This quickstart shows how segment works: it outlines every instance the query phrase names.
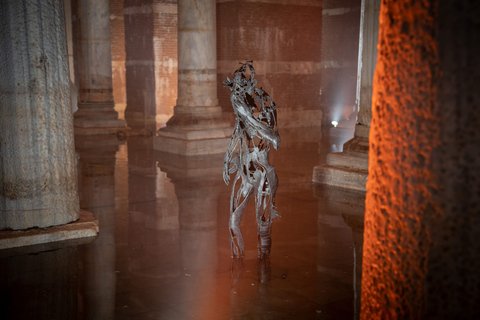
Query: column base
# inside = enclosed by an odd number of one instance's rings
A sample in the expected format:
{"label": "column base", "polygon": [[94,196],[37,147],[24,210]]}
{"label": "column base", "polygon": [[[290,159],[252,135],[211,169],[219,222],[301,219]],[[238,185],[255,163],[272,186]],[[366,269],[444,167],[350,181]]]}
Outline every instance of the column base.
{"label": "column base", "polygon": [[78,103],[79,108],[76,113],[75,111],[73,125],[74,123],[74,134],[81,135],[112,135],[122,133],[124,134],[129,129],[126,125],[125,120],[118,119],[118,114],[114,109],[114,102],[104,102],[102,103]]}
{"label": "column base", "polygon": [[222,117],[221,107],[217,106],[198,106],[194,107],[176,106],[174,110],[175,114],[167,123],[167,126],[157,131],[157,135],[154,139],[154,150],[187,156],[224,153],[227,151],[233,129]]}
{"label": "column base", "polygon": [[89,127],[85,128],[79,127],[74,126],[74,134],[77,135],[87,136],[108,135],[118,135],[125,136],[127,135],[127,131],[129,131],[129,128],[125,126],[107,127]]}
{"label": "column base", "polygon": [[367,172],[362,172],[350,169],[330,166],[326,165],[327,166],[318,166],[314,167],[313,174],[313,182],[316,183],[331,185],[344,188],[361,191],[366,191],[366,185],[368,174]]}
{"label": "column base", "polygon": [[159,130],[156,137],[154,137],[154,149],[158,151],[188,156],[195,155],[213,154],[224,153],[227,151],[233,129],[231,128],[224,128],[204,130],[186,131],[174,131],[166,127]]}
{"label": "column base", "polygon": [[140,130],[144,129],[149,131],[153,133],[157,130],[157,124],[156,120],[155,115],[144,115],[146,114],[140,112],[136,112],[126,111],[125,114],[125,119],[128,124],[128,126],[134,130]]}
{"label": "column base", "polygon": [[80,216],[79,220],[68,224],[41,229],[42,228],[35,228],[23,231],[14,231],[10,230],[0,231],[0,250],[48,243],[60,241],[84,238],[88,238],[97,236],[99,229],[98,220],[93,217],[92,213],[86,211],[80,210]]}
{"label": "column base", "polygon": [[369,148],[368,141],[368,134],[369,127],[362,128],[366,126],[357,125],[355,129],[355,137],[344,144],[343,152],[327,154],[326,164],[314,167],[312,179],[314,183],[324,184],[362,191],[366,191],[366,184],[368,176],[368,152]]}

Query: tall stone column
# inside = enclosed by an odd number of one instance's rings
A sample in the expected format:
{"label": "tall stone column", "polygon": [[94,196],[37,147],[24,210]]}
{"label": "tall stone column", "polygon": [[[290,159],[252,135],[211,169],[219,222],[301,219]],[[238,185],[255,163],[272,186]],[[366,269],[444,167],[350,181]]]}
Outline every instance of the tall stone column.
{"label": "tall stone column", "polygon": [[154,142],[154,148],[161,151],[185,155],[191,155],[223,153],[228,146],[231,130],[228,124],[222,117],[222,111],[218,104],[217,96],[216,57],[216,0],[178,0],[178,96],[173,117],[167,122],[167,126],[159,130]]}
{"label": "tall stone column", "polygon": [[65,22],[67,41],[68,60],[70,75],[70,81],[75,82],[74,62],[73,49],[73,45],[72,22],[72,11],[71,4],[72,0],[64,0]]}
{"label": "tall stone column", "polygon": [[92,135],[114,134],[125,129],[125,120],[118,120],[118,114],[114,108],[112,81],[112,71],[110,37],[109,16],[109,0],[72,0],[73,29],[74,45],[74,53],[76,72],[76,79],[78,90],[78,110],[74,115],[74,128],[75,134]]}
{"label": "tall stone column", "polygon": [[480,191],[480,118],[478,110],[480,95],[478,88],[480,69],[478,58],[480,51],[478,29],[479,2],[432,0],[419,2],[414,0],[396,1],[383,1],[380,13],[380,28],[377,67],[375,71],[370,139],[369,168],[366,202],[362,286],[362,319],[477,319],[479,315],[478,302],[480,298]]}
{"label": "tall stone column", "polygon": [[359,44],[359,73],[357,76],[357,97],[358,119],[355,128],[354,138],[346,142],[343,147],[343,152],[331,153],[327,156],[326,164],[314,168],[313,175],[313,181],[315,182],[338,186],[351,189],[366,191],[366,185],[368,170],[368,141],[372,109],[372,97],[373,77],[376,65],[378,36],[379,14],[381,0],[362,0],[360,33]]}
{"label": "tall stone column", "polygon": [[72,121],[69,87],[69,79],[63,1],[59,0],[42,1],[16,0],[0,1],[0,60],[2,64],[0,72],[0,228],[17,230],[38,227],[42,228],[64,224],[77,220],[80,213],[76,179]]}

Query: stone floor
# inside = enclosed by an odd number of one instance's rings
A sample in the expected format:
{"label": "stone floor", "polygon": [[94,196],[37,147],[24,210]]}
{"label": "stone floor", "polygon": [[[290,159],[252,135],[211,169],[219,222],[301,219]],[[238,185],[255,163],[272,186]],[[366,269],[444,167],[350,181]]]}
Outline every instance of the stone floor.
{"label": "stone floor", "polygon": [[158,153],[152,149],[152,138],[132,138],[123,143],[116,140],[77,140],[80,200],[82,209],[92,212],[100,224],[99,238],[87,244],[69,243],[0,251],[0,319],[310,319],[354,319],[358,313],[359,305],[363,224],[363,193],[311,184],[313,166],[325,161],[327,152],[338,151],[342,141],[334,141],[327,136],[320,140],[320,129],[310,128],[305,130],[281,130],[282,144],[278,151],[271,150],[270,162],[276,166],[279,179],[276,204],[280,215],[273,223],[273,246],[270,261],[257,261],[256,236],[253,202],[249,204],[242,222],[247,257],[242,261],[233,261],[230,257],[227,226],[228,220],[230,189],[222,180],[222,154],[218,157],[181,157]]}

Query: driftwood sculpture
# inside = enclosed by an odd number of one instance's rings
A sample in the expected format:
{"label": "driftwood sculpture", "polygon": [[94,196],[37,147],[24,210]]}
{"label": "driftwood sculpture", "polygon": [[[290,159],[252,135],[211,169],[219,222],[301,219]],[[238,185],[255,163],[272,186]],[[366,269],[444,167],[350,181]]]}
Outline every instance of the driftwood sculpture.
{"label": "driftwood sculpture", "polygon": [[278,216],[275,206],[275,198],[278,182],[274,167],[268,163],[268,155],[271,145],[277,150],[280,145],[280,138],[278,134],[276,106],[269,94],[260,88],[256,88],[257,81],[254,77],[255,73],[253,66],[253,61],[245,61],[234,73],[232,81],[228,78],[223,83],[231,89],[230,99],[236,116],[236,121],[230,143],[224,158],[223,179],[228,186],[230,179],[230,174],[236,173],[233,183],[230,204],[230,218],[229,223],[232,257],[239,258],[244,257],[244,243],[240,227],[240,222],[249,199],[254,194],[258,237],[258,257],[263,259],[269,256],[271,248],[271,227],[272,219]]}

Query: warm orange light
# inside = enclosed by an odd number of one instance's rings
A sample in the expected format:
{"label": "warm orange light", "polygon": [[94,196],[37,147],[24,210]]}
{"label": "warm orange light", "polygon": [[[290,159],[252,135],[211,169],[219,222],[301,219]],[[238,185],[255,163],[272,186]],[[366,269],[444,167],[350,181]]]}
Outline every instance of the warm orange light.
{"label": "warm orange light", "polygon": [[437,67],[438,57],[435,45],[435,10],[430,10],[430,1],[383,1],[381,7],[377,63],[374,79],[371,128],[369,142],[369,173],[367,187],[363,260],[361,319],[421,319],[425,295],[424,280],[426,275],[429,241],[429,226],[425,221],[431,218],[435,210],[431,200],[435,184],[432,172],[432,151],[438,138],[438,124],[435,120]]}

